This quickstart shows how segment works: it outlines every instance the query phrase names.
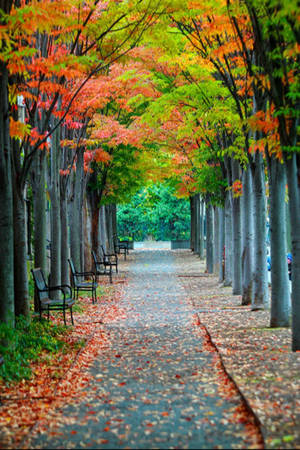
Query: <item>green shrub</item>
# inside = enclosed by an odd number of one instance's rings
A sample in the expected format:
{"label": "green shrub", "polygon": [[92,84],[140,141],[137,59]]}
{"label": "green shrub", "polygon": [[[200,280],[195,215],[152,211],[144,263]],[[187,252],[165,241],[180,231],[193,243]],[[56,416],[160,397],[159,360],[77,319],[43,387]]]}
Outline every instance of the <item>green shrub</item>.
{"label": "green shrub", "polygon": [[133,197],[130,203],[118,206],[117,216],[118,228],[118,235],[124,239],[129,237],[137,241],[141,241],[151,237],[155,240],[161,240],[166,241],[180,239],[190,239],[190,205],[188,200],[175,198],[175,189],[166,184],[154,184],[143,189],[135,195]]}
{"label": "green shrub", "polygon": [[45,320],[34,319],[29,325],[23,316],[17,319],[16,328],[12,328],[3,323],[0,324],[0,354],[3,358],[3,362],[0,366],[0,378],[7,382],[14,381],[18,381],[24,378],[29,378],[31,374],[30,362],[37,360],[42,351],[47,351],[54,354],[67,345],[60,337],[66,331],[66,327],[61,325],[55,325]]}

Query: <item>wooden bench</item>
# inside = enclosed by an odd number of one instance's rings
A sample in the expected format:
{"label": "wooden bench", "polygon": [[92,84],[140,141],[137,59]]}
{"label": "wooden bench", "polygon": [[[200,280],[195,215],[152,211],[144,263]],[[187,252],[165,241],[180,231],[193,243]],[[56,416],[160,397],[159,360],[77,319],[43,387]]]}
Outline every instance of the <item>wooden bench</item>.
{"label": "wooden bench", "polygon": [[[72,259],[68,259],[71,271],[72,284],[74,291],[74,298],[76,295],[78,300],[79,291],[92,291],[92,301],[94,304],[97,300],[96,292],[97,286],[96,274],[92,271],[80,272],[76,270],[74,265]],[[84,281],[88,276],[93,281]]]}
{"label": "wooden bench", "polygon": [[[70,310],[71,320],[72,324],[74,324],[73,319],[72,310],[75,300],[72,295],[72,289],[70,285],[65,285],[53,286],[49,287],[47,283],[42,269],[40,268],[31,269],[38,298],[40,319],[42,318],[42,312],[47,310],[47,315],[48,321],[50,316],[50,310],[61,310],[63,313],[64,323],[66,326],[66,319],[65,312],[68,308]],[[56,291],[56,299],[50,298],[50,292]],[[62,298],[59,298],[58,291],[62,294]]]}

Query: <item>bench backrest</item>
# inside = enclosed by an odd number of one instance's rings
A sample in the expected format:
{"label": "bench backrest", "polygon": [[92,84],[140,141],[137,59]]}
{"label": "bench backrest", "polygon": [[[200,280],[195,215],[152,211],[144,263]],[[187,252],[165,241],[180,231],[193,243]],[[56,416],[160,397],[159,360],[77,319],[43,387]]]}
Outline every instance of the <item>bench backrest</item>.
{"label": "bench backrest", "polygon": [[32,274],[35,285],[38,295],[40,301],[44,300],[49,298],[49,294],[48,287],[43,271],[41,268],[34,268],[36,269],[31,269]]}
{"label": "bench backrest", "polygon": [[94,250],[92,250],[92,253],[91,251],[93,259],[95,266],[97,265],[97,258]]}
{"label": "bench backrest", "polygon": [[76,287],[78,285],[79,281],[78,276],[77,277],[76,272],[74,264],[72,260],[73,259],[68,259],[69,264],[70,266],[72,282],[74,287]]}
{"label": "bench backrest", "polygon": [[104,267],[103,263],[104,259],[104,255],[103,257],[102,251],[100,251],[100,258],[97,258],[96,254],[94,250],[92,250],[92,255],[94,262],[96,272],[97,271],[102,271]]}
{"label": "bench backrest", "polygon": [[103,245],[101,243],[100,248],[100,254],[103,259],[105,259],[105,250]]}

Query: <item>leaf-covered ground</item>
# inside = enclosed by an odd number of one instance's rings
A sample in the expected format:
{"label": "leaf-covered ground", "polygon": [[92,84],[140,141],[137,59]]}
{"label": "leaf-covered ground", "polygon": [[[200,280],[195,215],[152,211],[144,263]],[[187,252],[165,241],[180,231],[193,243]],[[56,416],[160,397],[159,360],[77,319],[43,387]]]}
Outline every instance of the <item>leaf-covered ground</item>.
{"label": "leaf-covered ground", "polygon": [[[56,410],[74,398],[81,398],[85,396],[84,388],[88,379],[85,369],[109,342],[104,327],[100,322],[109,323],[123,313],[117,304],[124,285],[124,273],[117,278],[113,287],[103,280],[104,294],[99,302],[93,306],[90,298],[80,298],[78,312],[73,313],[75,326],[70,328],[67,334],[61,337],[68,343],[67,352],[59,352],[55,355],[46,353],[42,354],[37,362],[31,365],[33,375],[31,379],[16,383],[7,385],[3,382],[0,383],[0,448],[15,448],[23,445],[23,441],[37,423],[48,415],[50,411]],[[50,316],[54,323],[62,323],[62,313],[58,312],[55,316]],[[69,323],[69,314],[67,314],[67,323]]]}
{"label": "leaf-covered ground", "polygon": [[291,329],[279,328],[273,329],[269,327],[270,310],[260,311],[251,311],[250,307],[241,306],[241,297],[231,295],[231,288],[221,286],[216,277],[205,273],[204,263],[190,253],[182,252],[177,255],[178,263],[181,259],[182,269],[178,275],[190,298],[191,303],[197,312],[200,323],[204,325],[219,353],[227,372],[231,376],[259,420],[264,437],[266,448],[300,448],[300,352],[291,352]]}
{"label": "leaf-covered ground", "polygon": [[[249,308],[239,307],[240,297],[230,295],[230,288],[219,288],[216,278],[206,275],[202,263],[188,251],[131,251],[128,262],[121,261],[121,273],[114,281],[113,287],[106,285],[104,298],[96,305],[92,305],[89,299],[81,299],[84,311],[75,315],[75,326],[68,336],[70,352],[57,356],[57,361],[47,362],[46,354],[36,366],[34,379],[5,389],[2,385],[0,413],[1,447],[44,448],[262,448],[262,441],[259,428],[251,411],[250,404],[261,423],[267,447],[291,447],[298,446],[299,410],[299,355],[289,352],[290,335],[287,330],[270,331],[267,327],[268,312],[250,313]],[[242,402],[231,376],[245,397]],[[78,344],[83,339],[87,343],[80,351]]]}

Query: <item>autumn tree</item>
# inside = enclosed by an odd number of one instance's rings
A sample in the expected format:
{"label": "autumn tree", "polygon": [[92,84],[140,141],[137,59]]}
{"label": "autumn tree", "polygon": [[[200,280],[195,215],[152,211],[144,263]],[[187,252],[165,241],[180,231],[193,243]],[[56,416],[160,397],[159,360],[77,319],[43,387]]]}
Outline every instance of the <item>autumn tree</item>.
{"label": "autumn tree", "polygon": [[[19,275],[15,283],[17,306],[17,313],[28,315],[29,309],[27,286],[27,272],[24,248],[24,242],[18,245],[18,236],[24,235],[24,221],[22,217],[24,208],[23,195],[26,180],[36,158],[42,156],[36,165],[43,173],[35,175],[35,180],[42,181],[45,168],[45,153],[37,151],[48,146],[50,136],[59,128],[76,96],[91,77],[105,68],[112,62],[130,50],[140,38],[144,30],[153,20],[152,12],[156,11],[157,5],[154,1],[149,3],[140,2],[136,5],[118,4],[111,2],[104,7],[99,1],[87,2],[83,9],[80,2],[65,1],[61,2],[44,2],[37,5],[28,4],[13,8],[5,19],[4,35],[12,41],[8,57],[3,46],[9,72],[14,78],[12,102],[16,103],[17,95],[22,95],[25,102],[27,117],[27,124],[20,124],[15,118],[11,118],[11,136],[20,141],[14,147],[13,179],[19,206],[15,214],[21,219],[15,222],[15,227],[20,226],[19,230],[15,230],[15,273]],[[46,237],[42,236],[41,253],[42,261],[35,260],[37,265],[44,265]],[[77,86],[74,80],[80,70],[82,82]],[[55,251],[59,251],[59,239],[54,239],[53,244]],[[37,191],[44,192],[43,183]],[[36,207],[36,211],[45,209]],[[114,39],[109,38],[113,33]]]}
{"label": "autumn tree", "polygon": [[[250,18],[252,30],[255,40],[255,47],[258,58],[257,65],[266,77],[264,86],[269,95],[269,122],[272,121],[274,135],[278,134],[278,144],[275,155],[271,154],[272,169],[270,173],[273,185],[279,184],[283,187],[285,183],[282,161],[286,167],[289,196],[289,205],[291,218],[293,266],[292,289],[292,323],[293,341],[292,346],[293,350],[300,350],[300,312],[298,299],[300,294],[300,282],[299,219],[300,199],[299,188],[299,155],[298,146],[299,102],[299,31],[297,26],[299,7],[296,1],[291,1],[288,5],[281,1],[246,1],[245,4]],[[278,219],[272,231],[272,242],[280,232],[280,239],[284,242],[284,233],[281,223]],[[282,259],[281,265],[275,261],[275,271],[272,276],[272,285],[279,273],[287,270]],[[280,312],[286,305],[274,304],[273,317]],[[274,209],[282,201],[274,196],[272,200]],[[273,242],[274,255],[277,247]]]}

